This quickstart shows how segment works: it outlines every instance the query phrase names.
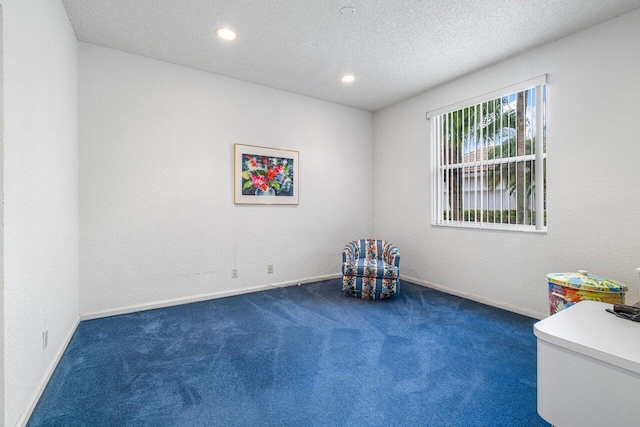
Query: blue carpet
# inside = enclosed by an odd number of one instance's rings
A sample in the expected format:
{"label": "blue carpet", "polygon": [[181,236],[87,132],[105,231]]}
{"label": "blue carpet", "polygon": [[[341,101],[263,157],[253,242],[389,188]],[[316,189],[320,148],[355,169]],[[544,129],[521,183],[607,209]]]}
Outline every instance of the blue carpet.
{"label": "blue carpet", "polygon": [[340,279],[323,282],[81,322],[29,421],[29,426],[491,426],[548,426],[536,413],[536,341],[531,329],[535,320],[404,282],[400,293],[389,300],[368,301],[342,295]]}

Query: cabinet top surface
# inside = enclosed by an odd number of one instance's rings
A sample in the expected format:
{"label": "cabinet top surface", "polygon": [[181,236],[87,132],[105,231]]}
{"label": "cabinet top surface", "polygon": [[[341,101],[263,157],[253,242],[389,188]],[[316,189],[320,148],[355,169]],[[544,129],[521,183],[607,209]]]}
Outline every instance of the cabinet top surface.
{"label": "cabinet top surface", "polygon": [[551,316],[538,322],[534,326],[534,332],[538,339],[600,360],[640,374],[640,322],[634,322],[620,318],[604,310],[608,308],[613,308],[611,304],[592,301],[582,301]]}

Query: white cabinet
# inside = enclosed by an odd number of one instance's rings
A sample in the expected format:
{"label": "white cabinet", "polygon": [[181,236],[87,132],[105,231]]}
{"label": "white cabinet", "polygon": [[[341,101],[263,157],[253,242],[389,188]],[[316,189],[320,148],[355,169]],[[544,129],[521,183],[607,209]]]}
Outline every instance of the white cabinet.
{"label": "white cabinet", "polygon": [[592,301],[583,301],[533,325],[537,339],[538,381],[538,412],[543,419],[558,427],[573,426],[640,426],[640,323],[619,318],[605,311],[611,304]]}

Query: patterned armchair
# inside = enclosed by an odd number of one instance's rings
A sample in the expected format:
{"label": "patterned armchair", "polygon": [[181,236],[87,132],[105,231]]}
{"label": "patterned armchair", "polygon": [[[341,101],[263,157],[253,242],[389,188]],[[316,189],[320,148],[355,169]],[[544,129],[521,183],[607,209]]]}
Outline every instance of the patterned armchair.
{"label": "patterned armchair", "polygon": [[400,259],[400,254],[397,247],[391,243],[382,240],[368,239],[363,239],[350,242],[343,249],[343,263],[342,267],[343,279],[343,290],[354,296],[369,299],[381,299],[388,298],[394,294],[399,293],[400,277],[399,267]]}

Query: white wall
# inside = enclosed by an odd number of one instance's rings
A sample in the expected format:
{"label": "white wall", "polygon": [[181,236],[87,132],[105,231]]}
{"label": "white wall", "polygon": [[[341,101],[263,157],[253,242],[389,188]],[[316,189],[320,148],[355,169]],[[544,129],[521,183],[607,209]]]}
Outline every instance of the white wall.
{"label": "white wall", "polygon": [[[4,372],[5,368],[4,359],[4,261],[4,203],[0,203],[0,299],[0,420],[4,420],[4,391],[5,387]],[[0,3],[0,196],[2,201],[4,201],[4,83],[3,54],[3,15],[2,6]]]}
{"label": "white wall", "polygon": [[[88,316],[117,309],[208,294],[218,294],[252,287],[340,273],[342,247],[348,240],[369,236],[373,230],[373,155],[371,147],[373,136],[372,113],[263,87],[80,42],[80,241],[81,313]],[[296,206],[250,206],[233,204],[233,144],[237,143],[282,148],[300,151],[300,204]],[[238,279],[231,279],[231,268],[238,267]],[[267,263],[274,264],[274,274],[267,274]]]}
{"label": "white wall", "polygon": [[[60,353],[78,318],[78,103],[77,42],[62,4],[58,1],[42,0],[33,1],[3,0],[4,99],[4,323],[5,425],[13,426],[28,410]],[[49,331],[49,347],[42,350],[42,332],[46,327]]]}
{"label": "white wall", "polygon": [[[548,315],[545,273],[583,269],[628,283],[631,288],[629,302],[638,301],[638,277],[633,270],[640,265],[640,227],[637,222],[640,205],[640,175],[638,171],[640,123],[639,95],[640,91],[640,11],[635,11],[580,33],[473,74],[376,113],[374,117],[374,153],[376,193],[375,206],[375,233],[395,242],[402,252],[402,274],[447,288],[451,291],[475,296],[534,315]],[[549,73],[548,172],[548,233],[538,234],[431,227],[430,131],[425,112],[544,74]]]}

